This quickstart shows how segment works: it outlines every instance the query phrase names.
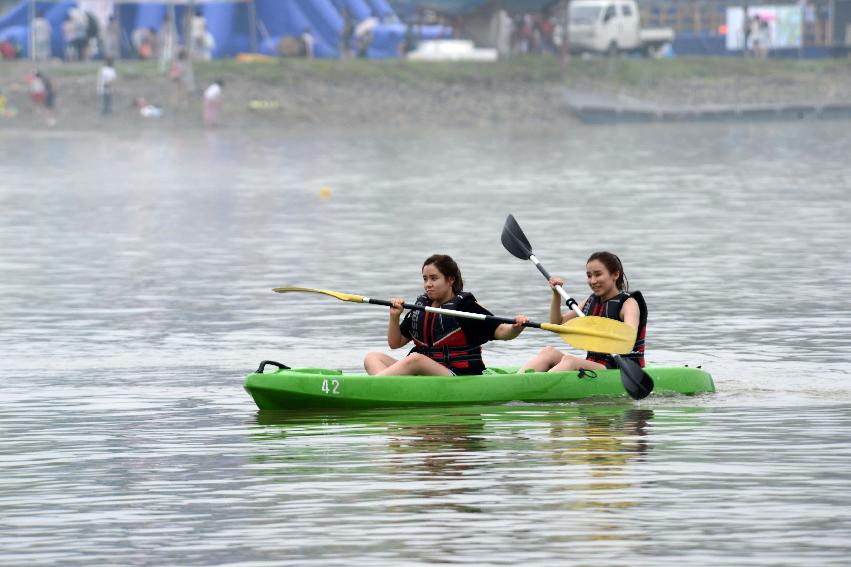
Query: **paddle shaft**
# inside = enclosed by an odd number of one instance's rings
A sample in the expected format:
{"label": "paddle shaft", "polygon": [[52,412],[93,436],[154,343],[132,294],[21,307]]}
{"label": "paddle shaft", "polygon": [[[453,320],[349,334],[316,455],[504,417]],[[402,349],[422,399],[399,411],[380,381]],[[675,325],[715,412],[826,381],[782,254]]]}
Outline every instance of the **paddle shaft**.
{"label": "paddle shaft", "polygon": [[[407,303],[403,303],[402,307],[411,310],[416,310],[440,314],[454,317],[471,319],[483,321],[490,321],[515,325],[515,319],[490,315],[448,309]],[[393,307],[393,302],[386,300],[363,297],[363,302],[372,304]],[[542,324],[528,320],[523,326],[525,327],[542,328]]]}
{"label": "paddle shaft", "polygon": [[[578,303],[567,293],[561,285],[558,285],[554,288],[565,301],[566,305],[574,311],[579,317],[586,316],[579,307]],[[529,258],[548,281],[551,279],[551,275],[543,266],[534,254],[530,254]]]}
{"label": "paddle shaft", "polygon": [[[577,317],[565,325],[527,321],[523,326],[537,328],[559,334],[564,341],[580,349],[598,352],[629,352],[634,341],[623,338],[621,327],[630,329],[619,321],[597,317]],[[330,296],[343,301],[358,303],[368,303],[392,307],[393,303],[387,300],[375,299],[353,294],[320,289],[295,286],[272,288],[276,293],[299,292],[316,293]],[[515,319],[483,314],[415,304],[402,303],[401,307],[409,309],[436,313],[448,316],[516,325]]]}

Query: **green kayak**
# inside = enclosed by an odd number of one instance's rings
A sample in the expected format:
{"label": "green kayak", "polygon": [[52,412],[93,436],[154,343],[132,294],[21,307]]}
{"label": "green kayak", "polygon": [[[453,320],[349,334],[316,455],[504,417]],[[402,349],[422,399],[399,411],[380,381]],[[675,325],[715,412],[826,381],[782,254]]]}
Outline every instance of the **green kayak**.
{"label": "green kayak", "polygon": [[[338,370],[311,368],[292,369],[270,361],[263,361],[258,371],[247,376],[245,388],[261,410],[297,409],[366,408],[481,404],[496,404],[514,401],[531,402],[557,402],[599,397],[627,397],[618,370],[518,374],[516,368],[489,368],[483,375],[446,377],[424,376],[372,376],[361,374],[345,374]],[[715,392],[712,376],[701,368],[687,367],[649,367],[645,369],[655,384],[653,395],[685,394],[690,395]],[[280,367],[275,372],[263,372],[267,364]]]}

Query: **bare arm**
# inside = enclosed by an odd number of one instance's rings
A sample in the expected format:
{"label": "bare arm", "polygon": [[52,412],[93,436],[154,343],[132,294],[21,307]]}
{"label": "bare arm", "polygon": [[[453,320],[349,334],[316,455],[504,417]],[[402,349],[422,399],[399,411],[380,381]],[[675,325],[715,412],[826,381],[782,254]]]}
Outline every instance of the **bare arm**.
{"label": "bare arm", "polygon": [[391,299],[393,305],[390,310],[390,314],[388,324],[387,338],[389,347],[395,349],[403,346],[411,340],[401,335],[400,325],[400,321],[403,310],[402,304],[404,300],[396,298]]}
{"label": "bare arm", "polygon": [[621,312],[621,318],[623,322],[638,330],[640,319],[640,309],[637,302],[634,298],[628,298],[623,305]]}
{"label": "bare arm", "polygon": [[523,326],[528,320],[524,315],[516,315],[514,324],[502,323],[496,329],[494,333],[494,338],[498,340],[511,340],[517,337],[522,332],[525,327]]}
{"label": "bare arm", "polygon": [[572,309],[563,315],[561,309],[562,301],[561,297],[556,290],[556,286],[564,286],[564,280],[555,276],[550,279],[550,283],[553,292],[550,310],[550,316],[549,323],[562,324],[578,316]]}

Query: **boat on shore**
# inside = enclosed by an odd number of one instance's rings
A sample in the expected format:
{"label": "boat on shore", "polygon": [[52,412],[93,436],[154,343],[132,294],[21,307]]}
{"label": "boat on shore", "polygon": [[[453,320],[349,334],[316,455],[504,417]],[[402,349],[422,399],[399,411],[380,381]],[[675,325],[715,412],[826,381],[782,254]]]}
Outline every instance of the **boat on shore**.
{"label": "boat on shore", "polygon": [[[580,371],[549,373],[528,372],[521,374],[514,368],[488,368],[483,375],[461,376],[371,376],[363,374],[346,374],[339,370],[316,368],[292,368],[270,361],[263,361],[257,371],[247,376],[244,387],[261,410],[405,407],[482,404],[499,404],[511,402],[559,402],[595,398],[619,398],[628,397],[617,369],[598,371]],[[644,369],[654,382],[653,396],[705,394],[716,391],[710,374],[700,367],[648,367]],[[264,372],[266,365],[279,367],[273,372]]]}

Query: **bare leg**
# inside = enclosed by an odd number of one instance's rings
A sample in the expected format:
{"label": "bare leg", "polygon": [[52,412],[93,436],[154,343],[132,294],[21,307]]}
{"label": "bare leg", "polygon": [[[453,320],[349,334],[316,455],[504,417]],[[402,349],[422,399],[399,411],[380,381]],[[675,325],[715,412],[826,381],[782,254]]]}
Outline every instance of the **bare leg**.
{"label": "bare leg", "polygon": [[375,375],[393,364],[398,362],[396,359],[386,354],[378,352],[369,352],[364,359],[364,368],[369,375]]}
{"label": "bare leg", "polygon": [[532,369],[536,372],[545,372],[557,365],[564,356],[558,349],[550,346],[542,348],[538,354],[523,365],[518,372],[523,373],[528,369]]}
{"label": "bare leg", "polygon": [[549,372],[553,372],[572,371],[581,369],[592,370],[602,370],[607,369],[605,365],[570,355],[564,355],[558,363],[549,370]]}
{"label": "bare leg", "polygon": [[377,375],[398,376],[424,375],[437,376],[450,376],[451,372],[445,367],[428,357],[418,353],[413,353],[402,359],[396,362],[377,373]]}

